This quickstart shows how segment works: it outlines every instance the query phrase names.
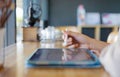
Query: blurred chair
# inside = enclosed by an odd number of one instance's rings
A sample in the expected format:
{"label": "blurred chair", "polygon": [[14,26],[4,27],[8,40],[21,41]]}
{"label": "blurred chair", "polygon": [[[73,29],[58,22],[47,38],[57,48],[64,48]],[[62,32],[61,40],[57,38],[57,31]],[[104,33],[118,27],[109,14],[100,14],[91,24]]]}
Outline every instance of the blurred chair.
{"label": "blurred chair", "polygon": [[107,39],[107,43],[113,43],[117,41],[118,35],[118,31],[114,31],[110,33]]}

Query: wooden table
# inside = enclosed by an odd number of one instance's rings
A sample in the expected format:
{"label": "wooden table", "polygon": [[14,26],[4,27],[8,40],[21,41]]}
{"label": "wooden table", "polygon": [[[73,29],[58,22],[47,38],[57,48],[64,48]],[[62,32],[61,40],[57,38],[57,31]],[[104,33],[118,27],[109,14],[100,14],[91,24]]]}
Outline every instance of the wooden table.
{"label": "wooden table", "polygon": [[49,43],[45,44],[45,43],[40,44],[39,42],[25,42],[21,43],[18,43],[10,46],[6,48],[6,55],[5,59],[6,59],[5,63],[5,67],[0,73],[0,77],[110,77],[105,71],[103,68],[92,69],[88,69],[74,68],[30,68],[26,67],[26,66],[25,62],[27,57],[37,48],[44,47],[54,47],[52,48],[56,47],[59,48],[61,47],[61,43],[60,42],[54,43],[56,44],[52,43],[51,44]]}

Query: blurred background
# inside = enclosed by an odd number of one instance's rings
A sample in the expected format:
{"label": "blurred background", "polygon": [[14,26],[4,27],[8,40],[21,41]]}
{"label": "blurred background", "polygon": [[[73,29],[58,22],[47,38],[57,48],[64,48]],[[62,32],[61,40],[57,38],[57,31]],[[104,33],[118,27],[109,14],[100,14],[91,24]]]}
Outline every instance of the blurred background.
{"label": "blurred background", "polygon": [[[7,26],[7,30],[6,28],[7,33],[6,37],[8,37],[7,42],[6,40],[6,45],[10,45],[10,44],[24,40],[23,37],[23,27],[28,27],[26,21],[29,17],[29,13],[30,3],[32,1],[33,5],[39,5],[41,9],[42,13],[40,17],[40,21],[35,24],[36,27],[40,27],[45,28],[49,26],[56,26],[54,27],[63,26],[74,26],[79,27],[79,31],[93,38],[104,41],[108,41],[107,40],[109,33],[115,30],[117,31],[120,24],[120,8],[119,10],[120,4],[119,6],[120,0],[33,0],[12,0],[14,1],[16,5],[16,9],[13,13],[11,17],[8,22],[12,23],[10,25],[12,26]],[[81,7],[82,5],[82,9]],[[8,23],[7,25],[9,25]]]}

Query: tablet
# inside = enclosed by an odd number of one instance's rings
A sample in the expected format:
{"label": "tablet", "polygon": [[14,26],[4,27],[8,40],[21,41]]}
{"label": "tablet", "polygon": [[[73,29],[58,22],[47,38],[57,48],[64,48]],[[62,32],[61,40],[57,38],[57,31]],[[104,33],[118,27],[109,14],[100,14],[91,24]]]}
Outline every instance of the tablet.
{"label": "tablet", "polygon": [[31,55],[30,56],[27,60],[27,63],[35,66],[53,66],[57,67],[61,66],[70,67],[99,67],[101,66],[99,61],[96,55],[89,50],[87,49],[77,48],[79,49],[43,49],[45,48],[41,49],[42,48],[38,49]]}

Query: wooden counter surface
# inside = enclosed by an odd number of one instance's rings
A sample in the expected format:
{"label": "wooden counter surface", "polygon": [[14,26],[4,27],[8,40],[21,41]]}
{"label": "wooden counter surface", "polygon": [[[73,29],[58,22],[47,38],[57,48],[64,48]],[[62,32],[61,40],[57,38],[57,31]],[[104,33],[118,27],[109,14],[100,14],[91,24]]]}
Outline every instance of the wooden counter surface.
{"label": "wooden counter surface", "polygon": [[26,62],[26,59],[32,52],[38,48],[43,47],[49,48],[50,47],[55,48],[55,47],[59,48],[61,47],[61,43],[57,42],[56,44],[52,43],[47,44],[43,43],[41,44],[38,42],[25,42],[23,43],[18,43],[10,46],[6,48],[6,55],[5,59],[6,59],[5,63],[5,67],[0,73],[0,77],[109,77],[108,73],[102,68],[93,69],[89,69],[73,68],[30,68],[26,67],[25,60]]}

